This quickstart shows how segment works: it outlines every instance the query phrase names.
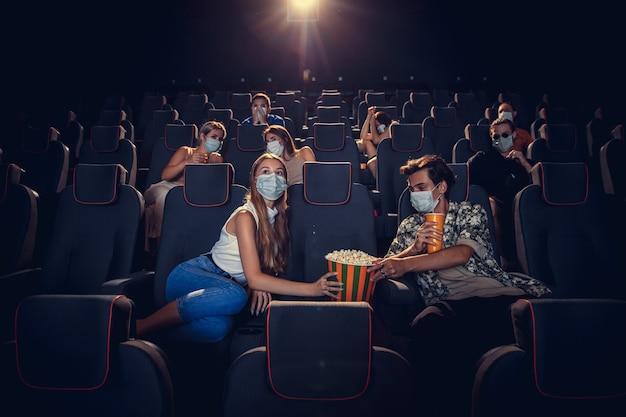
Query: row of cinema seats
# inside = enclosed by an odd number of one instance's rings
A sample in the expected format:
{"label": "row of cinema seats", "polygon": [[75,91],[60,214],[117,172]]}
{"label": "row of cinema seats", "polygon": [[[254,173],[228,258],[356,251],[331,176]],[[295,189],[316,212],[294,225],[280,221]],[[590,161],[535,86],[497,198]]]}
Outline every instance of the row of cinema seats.
{"label": "row of cinema seats", "polygon": [[[156,271],[132,273],[130,261],[142,211],[140,192],[123,182],[123,170],[120,166],[94,165],[78,165],[74,183],[62,192],[53,242],[44,268],[30,273],[40,275],[33,283],[34,292],[17,293],[15,287],[6,287],[8,277],[2,277],[2,294],[15,296],[14,305],[31,293],[63,294],[73,300],[78,294],[124,294],[135,303],[137,316],[142,316],[163,303],[163,285],[169,270],[178,262],[208,250],[225,217],[241,200],[245,187],[233,183],[234,174],[231,164],[189,165],[185,185],[175,188],[168,194],[162,239],[163,250],[159,250]],[[519,224],[525,230],[525,222],[535,223],[534,241],[526,255],[539,256],[540,261],[528,263],[529,273],[553,285],[557,300],[582,299],[586,306],[594,300],[617,297],[615,282],[620,277],[610,270],[617,259],[616,248],[605,229],[605,218],[589,216],[598,212],[597,194],[589,183],[584,164],[553,165],[545,163],[536,170],[536,183],[517,196],[520,201],[531,201],[524,207],[528,218]],[[289,334],[288,343],[273,350],[272,312],[260,323],[243,316],[231,338],[225,342],[228,367],[225,383],[229,401],[224,400],[225,411],[244,406],[241,400],[231,400],[241,391],[233,390],[229,380],[269,361],[277,365],[276,386],[271,390],[262,385],[264,398],[275,407],[285,407],[285,414],[320,403],[313,399],[328,398],[329,392],[312,393],[311,379],[298,386],[286,369],[311,372],[311,378],[325,378],[349,383],[353,392],[342,386],[328,388],[346,402],[336,400],[331,403],[343,413],[363,400],[366,409],[373,404],[390,405],[372,400],[380,385],[375,381],[380,372],[370,373],[370,379],[359,378],[363,370],[346,375],[326,374],[314,365],[315,361],[301,363],[302,367],[281,367],[282,359],[291,363],[288,353],[297,352],[307,340],[324,346],[316,354],[327,355],[328,350],[341,346],[349,351],[355,342],[355,334],[339,327],[332,327],[332,336],[311,332],[320,321],[315,309],[294,300],[282,300],[306,311],[297,314],[285,312],[283,317],[309,317],[305,320],[285,324],[297,328],[281,334]],[[290,186],[291,228],[293,239],[291,267],[286,276],[291,279],[311,281],[319,277],[327,268],[322,256],[330,251],[348,247],[374,252],[376,238],[372,204],[366,187],[354,182],[350,163],[305,163],[304,184]],[[392,360],[398,368],[394,375],[406,375],[406,365],[393,349],[393,343],[383,343],[387,347],[382,355]],[[372,305],[374,315],[384,314],[384,303],[395,303],[396,299],[385,300],[377,288]],[[37,326],[25,326],[27,337],[51,337],[49,332],[36,333]],[[336,311],[324,309],[334,326],[340,326]],[[359,366],[369,366],[374,357],[362,354]],[[40,395],[38,384],[31,384],[27,394]],[[174,359],[180,360],[181,352],[188,352],[184,346],[174,350]],[[21,285],[30,282],[23,276],[15,282]],[[305,333],[302,337],[293,337],[296,330]],[[190,388],[181,377],[179,386]],[[8,341],[16,336],[9,328]],[[368,340],[382,340],[373,333]],[[61,326],[65,319],[60,319],[52,322]],[[347,340],[339,342],[339,335],[347,336]],[[405,392],[394,391],[406,400]],[[199,220],[215,219],[215,224]],[[605,337],[615,337],[608,329]],[[171,341],[163,341],[163,346],[170,346]],[[319,303],[325,300],[301,300]],[[346,305],[342,303],[329,303],[333,306]],[[197,227],[205,223],[206,230]],[[114,216],[113,211],[125,212]],[[133,202],[122,208],[127,200]]]}
{"label": "row of cinema seats", "polygon": [[[17,310],[15,339],[0,347],[0,378],[3,388],[1,409],[4,415],[20,417],[40,414],[73,416],[137,416],[158,417],[208,415],[235,417],[252,413],[262,416],[356,416],[412,415],[424,399],[412,387],[413,370],[404,357],[393,350],[372,344],[372,309],[366,302],[292,301],[272,301],[266,319],[267,343],[246,351],[229,364],[222,383],[213,387],[220,395],[203,394],[194,411],[180,407],[179,384],[169,355],[154,343],[133,337],[133,301],[122,295],[40,295],[26,298]],[[497,347],[485,353],[478,362],[473,388],[471,417],[517,416],[590,415],[617,417],[626,412],[626,361],[623,354],[626,338],[621,326],[626,318],[626,301],[611,299],[547,299],[543,300],[520,300],[512,305],[511,315],[516,343]],[[202,380],[193,382],[206,389]]]}

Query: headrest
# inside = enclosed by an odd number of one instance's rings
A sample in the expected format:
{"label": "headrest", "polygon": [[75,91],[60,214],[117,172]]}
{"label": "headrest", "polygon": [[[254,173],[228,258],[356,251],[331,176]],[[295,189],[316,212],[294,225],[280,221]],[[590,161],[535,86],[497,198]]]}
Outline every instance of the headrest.
{"label": "headrest", "polygon": [[452,107],[433,106],[430,113],[434,120],[434,125],[438,127],[452,127],[456,125],[456,108]]}
{"label": "headrest", "polygon": [[91,133],[91,149],[96,152],[113,152],[118,149],[120,140],[124,137],[124,130],[122,126],[118,125],[116,126],[93,126]]}
{"label": "headrest", "polygon": [[574,152],[576,149],[577,134],[575,125],[571,124],[555,124],[545,123],[539,129],[540,137],[546,140],[546,146],[549,151],[556,152]]}
{"label": "headrest", "polygon": [[232,93],[230,101],[231,101],[231,105],[229,107],[232,109],[246,109],[250,107],[252,100],[252,93]]}
{"label": "headrest", "polygon": [[320,98],[320,101],[323,106],[333,106],[338,105],[340,106],[342,102],[342,98],[340,92],[323,92]]}
{"label": "headrest", "polygon": [[450,201],[466,201],[469,199],[470,183],[469,172],[469,168],[468,164],[464,163],[448,163],[448,165],[452,171],[455,177],[455,182],[454,186],[450,190]]}
{"label": "headrest", "polygon": [[23,383],[31,388],[49,390],[94,390],[100,388],[107,381],[117,361],[117,352],[116,345],[128,339],[133,306],[132,301],[122,295],[36,295],[24,299],[17,308],[15,320],[15,337],[18,374]]}
{"label": "headrest", "polygon": [[340,122],[342,114],[341,113],[341,106],[318,106],[316,111],[318,119],[317,122],[328,123]]}
{"label": "headrest", "polygon": [[47,152],[49,148],[49,142],[57,139],[59,132],[53,127],[40,128],[38,127],[28,127],[23,130],[22,146],[24,151],[28,153],[43,154]]}
{"label": "headrest", "polygon": [[125,168],[119,164],[76,164],[74,171],[73,190],[74,194],[74,198],[78,203],[94,205],[103,205],[115,203],[118,197],[119,185],[125,183],[127,172]]}
{"label": "headrest", "polygon": [[544,201],[551,205],[580,205],[586,202],[589,190],[589,185],[588,170],[586,164],[582,162],[568,163],[537,162],[531,170],[531,175],[533,183],[541,186]]}
{"label": "headrest", "polygon": [[423,146],[423,132],[421,123],[401,123],[399,124],[392,124],[390,128],[391,142],[392,149],[398,152],[415,152],[421,150]]}
{"label": "headrest", "polygon": [[[232,109],[227,108],[225,109],[208,109],[208,121],[218,121],[222,123],[227,128],[233,118],[233,113]],[[272,109],[273,113],[275,109]]]}
{"label": "headrest", "polygon": [[345,400],[358,397],[366,391],[369,383],[372,348],[371,331],[372,333],[371,310],[367,302],[301,301],[281,301],[273,300],[268,309],[266,326],[267,332],[266,350],[267,348],[269,381],[275,393],[283,398],[306,400]]}
{"label": "headrest", "polygon": [[208,96],[205,94],[189,94],[187,98],[187,103],[186,108],[190,110],[203,110],[208,102]]}
{"label": "headrest", "polygon": [[458,92],[454,94],[454,100],[458,108],[474,108],[477,104],[476,97],[474,93],[466,92],[468,93],[458,93]]}
{"label": "headrest", "polygon": [[190,206],[207,207],[219,206],[227,203],[230,198],[230,187],[234,180],[234,168],[232,164],[228,163],[215,163],[213,164],[188,164],[185,166],[184,183],[184,199]]}
{"label": "headrest", "polygon": [[154,127],[160,127],[164,128],[166,124],[174,124],[176,118],[176,114],[175,110],[171,109],[163,110],[153,110],[153,123]]}
{"label": "headrest", "polygon": [[121,124],[121,121],[126,120],[126,111],[119,109],[115,110],[102,110],[100,113],[100,118],[99,125],[113,126]]}
{"label": "headrest", "polygon": [[368,106],[380,106],[385,104],[385,93],[383,92],[366,92],[365,95],[365,100]]}
{"label": "headrest", "polygon": [[346,128],[344,123],[314,123],[313,128],[314,147],[316,150],[327,151],[338,151],[344,148],[345,144],[345,136],[346,138],[345,128]]}
{"label": "headrest", "polygon": [[272,106],[271,109],[271,113],[279,116],[284,118],[287,117],[285,108],[281,106]]}
{"label": "headrest", "polygon": [[269,126],[265,124],[258,125],[252,124],[238,124],[236,143],[239,150],[244,151],[263,151],[266,147],[265,140],[263,136],[263,132]]}
{"label": "headrest", "polygon": [[626,302],[622,300],[594,299],[538,299],[534,300],[519,300],[511,306],[511,311],[517,344],[530,355],[536,388],[543,396],[576,399],[586,399],[613,397],[626,395],[626,334],[623,330],[623,324],[626,319]]}
{"label": "headrest", "polygon": [[285,108],[290,108],[294,106],[295,101],[296,97],[295,98],[295,93],[291,92],[277,92],[275,95],[275,103],[277,106],[281,106]]}
{"label": "headrest", "polygon": [[13,163],[6,164],[0,164],[0,175],[2,175],[0,178],[0,201],[5,200],[7,191],[10,185],[19,184],[20,182],[21,174],[25,171],[17,165]]}
{"label": "headrest", "polygon": [[432,107],[433,103],[432,96],[427,92],[411,92],[410,97],[410,101],[414,107],[423,108],[428,108]]}
{"label": "headrest", "polygon": [[174,152],[183,146],[188,146],[193,147],[198,136],[198,129],[196,125],[192,123],[193,124],[186,124],[182,125],[178,124],[169,124],[165,125],[164,136],[165,148]]}
{"label": "headrest", "polygon": [[478,152],[481,151],[486,152],[490,150],[491,146],[491,139],[489,133],[490,129],[490,125],[467,124],[465,128],[465,135],[469,140],[470,149],[474,152]]}
{"label": "headrest", "polygon": [[330,162],[308,161],[304,163],[303,170],[304,197],[307,202],[314,205],[341,205],[347,203],[350,198],[352,183],[352,167],[350,162]]}

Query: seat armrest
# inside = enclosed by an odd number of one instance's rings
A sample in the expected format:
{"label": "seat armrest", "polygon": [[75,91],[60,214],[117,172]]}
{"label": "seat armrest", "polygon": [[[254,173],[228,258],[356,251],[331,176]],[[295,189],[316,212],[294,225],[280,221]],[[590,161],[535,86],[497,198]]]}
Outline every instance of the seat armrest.
{"label": "seat armrest", "polygon": [[141,318],[156,310],[154,299],[154,281],[155,271],[137,271],[125,277],[110,280],[103,283],[100,290],[101,294],[122,294],[133,300],[137,309],[137,317]]}

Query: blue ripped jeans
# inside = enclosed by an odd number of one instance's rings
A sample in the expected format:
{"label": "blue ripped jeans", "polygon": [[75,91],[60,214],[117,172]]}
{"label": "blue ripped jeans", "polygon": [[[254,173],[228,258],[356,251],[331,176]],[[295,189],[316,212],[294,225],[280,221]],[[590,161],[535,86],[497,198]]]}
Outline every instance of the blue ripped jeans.
{"label": "blue ripped jeans", "polygon": [[168,302],[176,300],[178,311],[184,323],[172,329],[170,335],[178,339],[196,342],[216,342],[222,340],[231,330],[233,323],[233,317],[243,309],[247,301],[247,292],[243,287],[230,278],[205,255],[200,255],[176,266],[169,275],[166,284],[166,295]]}

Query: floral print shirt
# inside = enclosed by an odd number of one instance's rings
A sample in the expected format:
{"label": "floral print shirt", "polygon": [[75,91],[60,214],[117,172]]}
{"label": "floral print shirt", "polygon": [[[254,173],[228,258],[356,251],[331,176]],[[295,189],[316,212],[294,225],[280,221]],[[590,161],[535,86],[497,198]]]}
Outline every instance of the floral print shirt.
{"label": "floral print shirt", "polygon": [[[444,224],[443,244],[444,248],[456,245],[464,240],[471,240],[486,250],[474,250],[469,260],[464,266],[468,271],[478,276],[493,278],[504,285],[520,288],[528,294],[538,297],[550,293],[549,289],[541,282],[528,276],[506,273],[494,259],[493,250],[491,244],[486,212],[482,206],[465,201],[459,202],[450,201]],[[424,221],[424,213],[415,213],[404,219],[401,223],[385,257],[397,255],[412,245],[416,237],[417,229]],[[437,271],[424,271],[415,273],[422,297],[427,305],[446,299],[449,290],[438,277]]]}

